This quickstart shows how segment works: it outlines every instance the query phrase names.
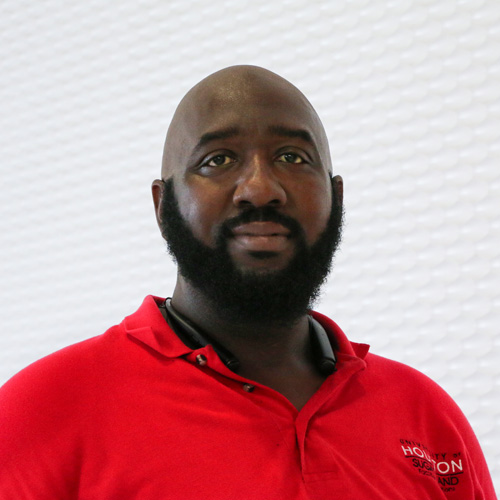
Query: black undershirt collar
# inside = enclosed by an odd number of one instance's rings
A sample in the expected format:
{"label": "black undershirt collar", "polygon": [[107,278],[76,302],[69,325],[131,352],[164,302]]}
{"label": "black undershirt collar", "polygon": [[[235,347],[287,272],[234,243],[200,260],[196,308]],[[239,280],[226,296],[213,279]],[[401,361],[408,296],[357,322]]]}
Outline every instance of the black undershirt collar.
{"label": "black undershirt collar", "polygon": [[[232,372],[237,372],[240,366],[239,360],[229,351],[216,341],[212,339],[196,325],[182,314],[175,310],[171,303],[171,298],[168,298],[159,306],[166,311],[167,322],[184,344],[193,349],[198,349],[210,344],[223,362]],[[310,315],[308,315],[310,336],[314,356],[317,368],[322,375],[329,375],[336,370],[336,357],[331,345],[330,340],[321,324]]]}

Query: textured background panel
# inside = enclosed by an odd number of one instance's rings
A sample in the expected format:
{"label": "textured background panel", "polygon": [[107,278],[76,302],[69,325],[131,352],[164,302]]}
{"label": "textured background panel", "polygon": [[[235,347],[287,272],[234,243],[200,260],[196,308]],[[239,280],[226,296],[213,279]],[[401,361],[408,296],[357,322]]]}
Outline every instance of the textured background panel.
{"label": "textured background panel", "polygon": [[232,64],[250,63],[265,66],[292,81],[309,97],[323,119],[330,141],[335,172],[344,175],[347,218],[343,245],[318,309],[334,317],[353,340],[371,343],[373,352],[411,364],[440,383],[461,406],[478,434],[498,488],[500,484],[500,342],[499,329],[500,103],[500,3],[496,0],[356,0],[343,2],[267,1],[159,1],[81,2],[4,0],[0,4],[0,87],[1,247],[0,383],[34,360],[61,347],[98,334],[136,308],[145,294],[169,295],[176,277],[155,224],[150,195],[150,181],[158,176],[164,135],[176,103],[193,84],[213,71]]}

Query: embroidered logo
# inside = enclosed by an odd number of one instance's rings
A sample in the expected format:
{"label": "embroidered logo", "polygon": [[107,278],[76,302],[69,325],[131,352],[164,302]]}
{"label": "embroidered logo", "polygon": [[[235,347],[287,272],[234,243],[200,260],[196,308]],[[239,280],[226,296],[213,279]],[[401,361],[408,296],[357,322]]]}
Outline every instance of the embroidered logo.
{"label": "embroidered logo", "polygon": [[420,474],[431,478],[437,481],[444,492],[450,492],[455,490],[464,474],[464,461],[461,452],[458,451],[453,453],[447,452],[430,452],[426,445],[420,442],[406,439],[400,439],[400,443],[403,456],[407,459],[410,465]]}

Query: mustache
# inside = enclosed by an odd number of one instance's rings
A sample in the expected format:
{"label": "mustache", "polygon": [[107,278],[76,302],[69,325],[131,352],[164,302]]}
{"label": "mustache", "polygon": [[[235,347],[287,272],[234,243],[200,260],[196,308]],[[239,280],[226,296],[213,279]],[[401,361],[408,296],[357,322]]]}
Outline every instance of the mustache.
{"label": "mustache", "polygon": [[283,214],[271,206],[266,206],[262,207],[250,207],[246,209],[238,215],[227,220],[221,225],[220,234],[223,238],[228,238],[233,235],[232,230],[239,225],[254,222],[272,222],[280,224],[290,231],[289,236],[295,238],[300,237],[304,238],[305,236],[304,232],[300,224],[293,218]]}

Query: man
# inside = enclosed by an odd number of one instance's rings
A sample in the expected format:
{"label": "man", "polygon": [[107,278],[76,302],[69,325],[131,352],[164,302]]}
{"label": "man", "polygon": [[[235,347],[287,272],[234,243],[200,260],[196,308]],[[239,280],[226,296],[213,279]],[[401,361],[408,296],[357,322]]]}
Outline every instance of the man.
{"label": "man", "polygon": [[368,346],[349,342],[335,322],[309,310],[329,271],[332,257],[340,238],[342,215],[342,178],[332,175],[327,139],[318,116],[306,98],[288,82],[265,69],[241,65],[214,73],[190,90],[177,109],[168,132],[163,157],[162,178],[153,182],[152,190],[158,224],[180,271],[171,299],[147,297],[139,310],[103,335],[68,348],[39,361],[10,380],[0,392],[0,498],[27,499],[353,499],[495,499],[495,495],[481,450],[464,416],[447,395],[426,377],[407,367],[368,353]]}

